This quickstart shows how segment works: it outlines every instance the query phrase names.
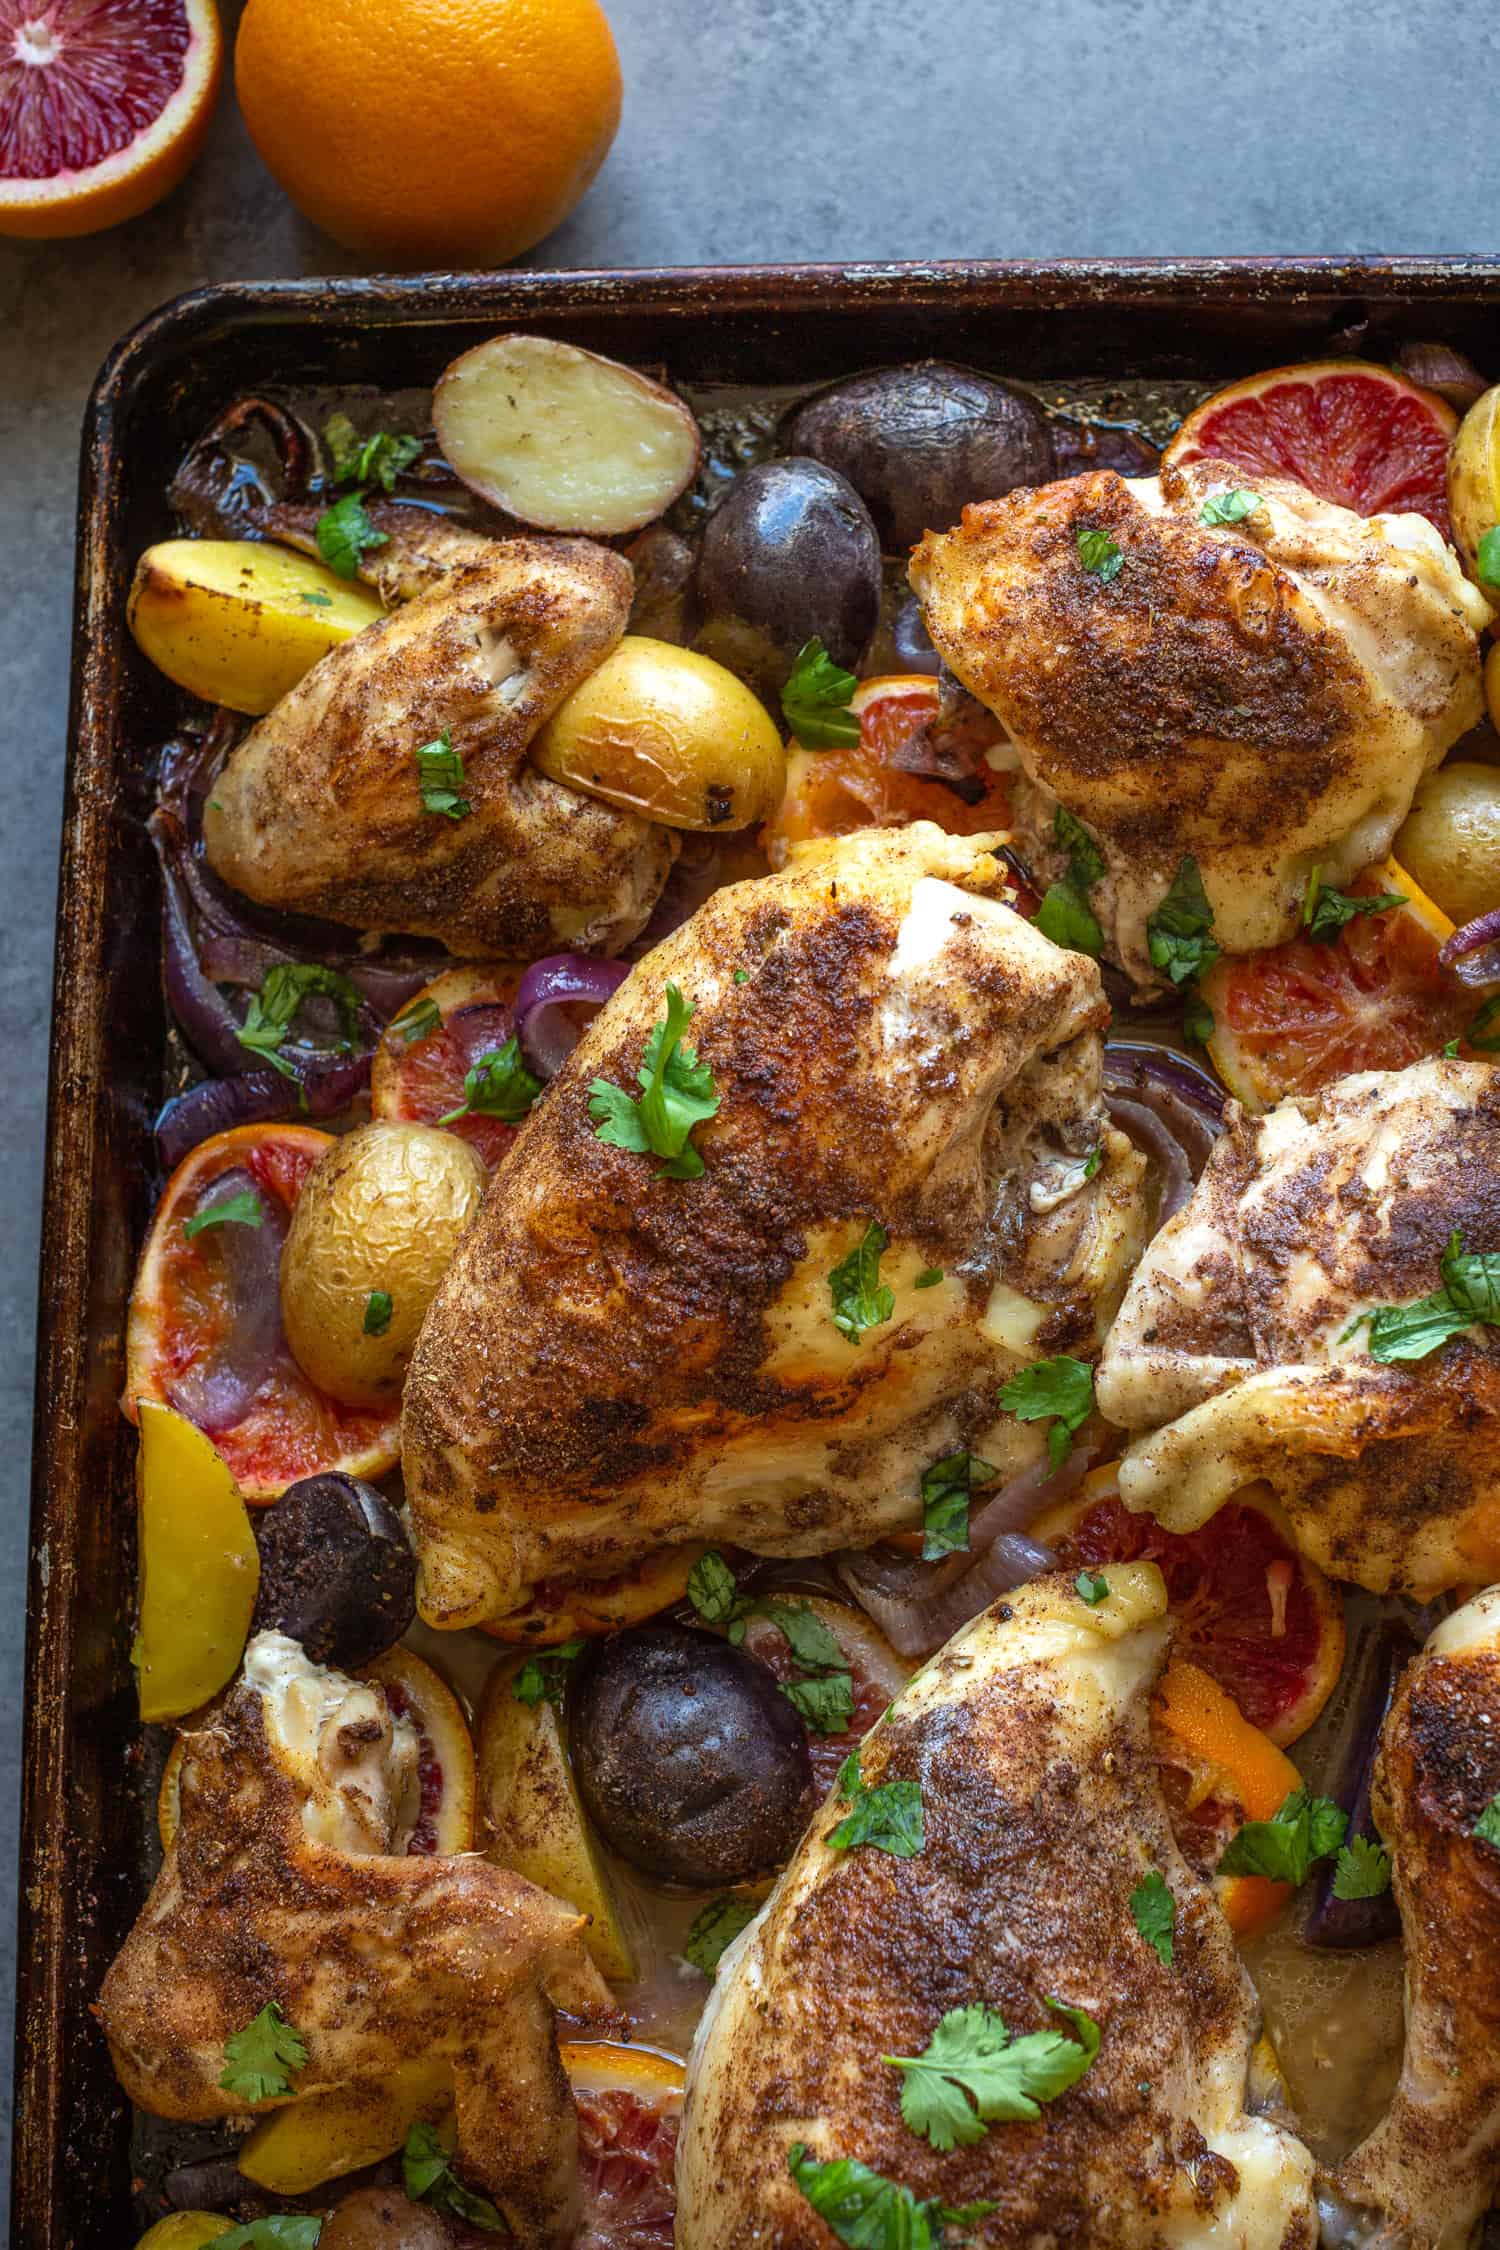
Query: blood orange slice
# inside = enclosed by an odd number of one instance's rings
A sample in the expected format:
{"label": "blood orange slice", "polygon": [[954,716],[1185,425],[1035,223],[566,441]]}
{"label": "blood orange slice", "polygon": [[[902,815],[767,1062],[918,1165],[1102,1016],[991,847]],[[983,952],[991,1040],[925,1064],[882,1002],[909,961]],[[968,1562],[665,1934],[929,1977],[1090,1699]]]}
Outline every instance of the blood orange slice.
{"label": "blood orange slice", "polygon": [[220,29],[213,0],[0,0],[0,234],[33,238],[81,235],[143,213],[176,186],[199,151],[212,112],[222,67]]}
{"label": "blood orange slice", "polygon": [[[503,1047],[515,1031],[512,1005],[523,971],[501,965],[483,964],[446,971],[403,1008],[383,1035],[372,1064],[371,1107],[375,1118],[429,1124],[448,1117],[465,1102],[465,1074],[483,1054]],[[496,1118],[474,1113],[454,1119],[446,1128],[468,1141],[488,1166],[493,1169],[514,1139],[517,1127]]]}
{"label": "blood orange slice", "polygon": [[1064,1568],[1080,1568],[1113,1561],[1154,1560],[1164,1573],[1169,1607],[1178,1621],[1177,1652],[1192,1659],[1226,1690],[1246,1719],[1281,1747],[1297,1739],[1314,1722],[1336,1684],[1343,1661],[1345,1634],[1341,1602],[1323,1574],[1299,1553],[1287,1522],[1266,1488],[1249,1486],[1196,1533],[1168,1533],[1149,1514],[1131,1512],[1120,1499],[1114,1464],[1092,1471],[1078,1494],[1043,1515],[1031,1535],[1055,1549]]}
{"label": "blood orange slice", "polygon": [[396,1647],[367,1668],[363,1676],[378,1682],[395,1717],[409,1717],[418,1735],[419,1804],[417,1818],[407,1845],[407,1854],[455,1854],[475,1848],[476,1764],[472,1739],[458,1700],[433,1668],[407,1648]]}
{"label": "blood orange slice", "polygon": [[1200,1666],[1183,1657],[1174,1657],[1163,1675],[1152,1703],[1151,1724],[1164,1796],[1178,1846],[1195,1870],[1214,1881],[1220,1903],[1236,1935],[1250,1937],[1273,1921],[1291,1896],[1291,1886],[1254,1876],[1219,1876],[1217,1866],[1232,1838],[1248,1820],[1268,1820],[1301,1782],[1295,1766],[1264,1732],[1252,1725],[1224,1689]]}
{"label": "blood orange slice", "polygon": [[1366,516],[1389,511],[1421,512],[1447,537],[1450,531],[1447,491],[1448,454],[1459,420],[1444,398],[1373,362],[1320,361],[1270,370],[1215,393],[1187,417],[1164,451],[1163,466],[1207,457],[1224,460],[1247,474],[1291,476],[1319,496]]}
{"label": "blood orange slice", "polygon": [[579,2250],[672,2250],[676,2207],[674,2166],[686,2074],[677,2059],[645,2047],[599,2043],[563,2043],[560,2054],[572,2085],[578,2113],[579,2158],[584,2208]]}
{"label": "blood orange slice", "polygon": [[1312,1093],[1341,1077],[1364,1070],[1401,1068],[1461,1038],[1477,1012],[1480,1000],[1443,971],[1437,956],[1453,925],[1396,862],[1390,860],[1351,881],[1349,896],[1402,895],[1404,906],[1353,918],[1330,942],[1300,936],[1283,945],[1247,955],[1222,957],[1202,983],[1202,994],[1215,1019],[1208,1052],[1225,1085],[1251,1111],[1259,1113],[1286,1096]]}
{"label": "blood orange slice", "polygon": [[292,1358],[282,1329],[279,1296],[280,1246],[301,1187],[333,1136],[294,1124],[238,1127],[203,1141],[173,1173],[160,1200],[138,1269],[127,1321],[124,1411],[134,1421],[140,1399],[161,1399],[208,1433],[247,1501],[265,1505],[299,1478],[331,1469],[373,1478],[393,1468],[399,1454],[399,1413],[345,1406],[313,1388]]}
{"label": "blood orange slice", "polygon": [[[917,674],[880,676],[861,682],[848,707],[861,723],[859,744],[829,749],[789,748],[787,787],[781,806],[761,834],[772,867],[784,867],[790,848],[799,843],[844,835],[869,826],[898,826],[926,819],[955,834],[980,834],[1009,827],[1011,812],[1004,730],[987,712],[970,713],[945,729],[940,750],[918,752],[920,732],[939,716],[939,685],[933,677]],[[951,777],[943,780],[930,770],[939,760]]]}

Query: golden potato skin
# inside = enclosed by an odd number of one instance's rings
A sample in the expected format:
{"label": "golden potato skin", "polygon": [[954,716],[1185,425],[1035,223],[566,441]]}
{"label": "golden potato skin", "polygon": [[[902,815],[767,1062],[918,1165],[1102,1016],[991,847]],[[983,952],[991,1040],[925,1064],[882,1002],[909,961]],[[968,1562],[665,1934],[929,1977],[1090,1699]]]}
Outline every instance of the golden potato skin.
{"label": "golden potato skin", "polygon": [[[1470,573],[1475,575],[1480,538],[1500,521],[1500,383],[1485,392],[1466,413],[1449,456],[1448,493],[1454,540]],[[1480,580],[1493,600],[1497,591]]]}
{"label": "golden potato skin", "polygon": [[412,2202],[397,2188],[371,2187],[361,2189],[342,2199],[324,2225],[319,2244],[330,2250],[450,2250],[453,2237],[436,2212],[421,2204]]}
{"label": "golden potato skin", "polygon": [[1418,786],[1411,810],[1394,843],[1393,854],[1449,918],[1461,925],[1500,904],[1500,768],[1455,760],[1436,769]]}
{"label": "golden potato skin", "polygon": [[147,548],[139,560],[129,598],[126,620],[138,645],[159,669],[194,694],[251,716],[268,712],[328,650],[346,641],[385,615],[380,599],[366,587],[341,579],[313,559],[264,542],[176,539]]}
{"label": "golden potato skin", "polygon": [[[343,1404],[385,1406],[398,1398],[419,1327],[464,1229],[478,1208],[486,1179],[484,1164],[467,1143],[436,1127],[381,1121],[342,1136],[311,1171],[296,1205],[281,1261],[282,1318],[291,1352],[310,1381]],[[379,1336],[364,1333],[370,1295],[383,1290],[392,1300],[390,1323]]]}
{"label": "golden potato skin", "polygon": [[547,777],[661,824],[682,829],[713,831],[740,829],[770,816],[785,793],[786,757],[779,731],[761,701],[727,668],[692,650],[641,635],[627,635],[549,720],[529,749],[532,761]]}

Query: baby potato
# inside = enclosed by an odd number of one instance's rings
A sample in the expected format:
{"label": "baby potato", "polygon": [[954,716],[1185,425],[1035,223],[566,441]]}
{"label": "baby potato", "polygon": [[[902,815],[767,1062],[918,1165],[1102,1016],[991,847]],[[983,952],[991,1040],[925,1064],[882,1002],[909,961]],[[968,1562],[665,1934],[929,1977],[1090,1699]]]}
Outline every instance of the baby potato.
{"label": "baby potato", "polygon": [[379,598],[302,555],[264,542],[176,539],[148,548],[137,563],[126,618],[139,647],[168,677],[201,698],[253,716],[265,713],[326,653],[384,615]]}
{"label": "baby potato", "polygon": [[138,2240],[135,2250],[202,2250],[229,2230],[224,2214],[193,2210],[173,2211],[156,2222]]}
{"label": "baby potato", "polygon": [[692,830],[740,829],[768,817],[782,799],[787,766],[779,730],[758,698],[727,669],[692,650],[642,636],[627,636],[556,712],[529,748],[534,764],[553,779],[663,825]]}
{"label": "baby potato", "polygon": [[[1500,383],[1487,390],[1467,411],[1449,455],[1448,492],[1455,541],[1470,572],[1477,576],[1480,541],[1500,522]],[[1479,581],[1493,599],[1500,595],[1500,582],[1480,577]]]}
{"label": "baby potato", "polygon": [[1393,855],[1451,920],[1461,925],[1500,904],[1500,768],[1457,760],[1444,765],[1426,777],[1416,791],[1412,808],[1392,847]]}
{"label": "baby potato", "polygon": [[280,1296],[286,1339],[301,1370],[318,1389],[351,1406],[389,1406],[398,1397],[420,1324],[466,1225],[477,1210],[487,1176],[478,1154],[455,1135],[424,1125],[380,1121],[341,1136],[310,1172],[295,1208],[280,1262]]}

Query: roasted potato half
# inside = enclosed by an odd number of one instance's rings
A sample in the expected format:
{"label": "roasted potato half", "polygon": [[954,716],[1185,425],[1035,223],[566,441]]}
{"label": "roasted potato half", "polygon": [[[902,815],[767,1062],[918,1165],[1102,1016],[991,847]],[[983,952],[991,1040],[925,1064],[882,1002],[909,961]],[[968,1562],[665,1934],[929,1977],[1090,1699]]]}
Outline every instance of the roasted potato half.
{"label": "roasted potato half", "polygon": [[381,601],[365,587],[344,580],[309,558],[263,542],[177,539],[148,548],[137,564],[126,617],[137,644],[158,668],[194,695],[252,716],[268,712],[323,655],[383,616]]}
{"label": "roasted potato half", "polygon": [[1500,768],[1461,760],[1443,765],[1425,777],[1416,792],[1412,808],[1392,847],[1393,854],[1451,920],[1461,925],[1500,905]]}
{"label": "roasted potato half", "polygon": [[1500,523],[1500,383],[1487,390],[1467,411],[1450,452],[1448,475],[1449,503],[1455,541],[1470,572],[1476,576],[1491,598],[1500,601],[1500,581],[1485,578],[1479,571],[1480,542]]}

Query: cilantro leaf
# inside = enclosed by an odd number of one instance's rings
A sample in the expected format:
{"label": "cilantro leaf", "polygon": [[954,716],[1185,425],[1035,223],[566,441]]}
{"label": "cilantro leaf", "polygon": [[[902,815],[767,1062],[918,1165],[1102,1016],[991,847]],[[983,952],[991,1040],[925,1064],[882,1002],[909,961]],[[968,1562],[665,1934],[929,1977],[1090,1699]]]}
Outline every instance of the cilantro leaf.
{"label": "cilantro leaf", "polygon": [[1085,2075],[1098,2051],[1099,2029],[1083,2010],[1063,2009],[1051,1999],[1046,2003],[1071,2019],[1080,2033],[1075,2040],[1052,2028],[1015,2038],[1000,2017],[980,2002],[950,2010],[940,2021],[920,2057],[883,2056],[882,2060],[903,2073],[901,2107],[905,2123],[943,2153],[978,2142],[991,2122],[1034,2121],[1042,2103],[1056,2098]]}
{"label": "cilantro leaf", "polygon": [[461,793],[466,784],[462,756],[453,746],[450,730],[445,728],[440,735],[415,750],[421,803],[425,812],[459,821],[471,815],[473,806]]}
{"label": "cilantro leaf", "polygon": [[332,607],[332,596],[321,590],[300,590],[298,597],[302,602],[311,606],[324,607]]}
{"label": "cilantro leaf", "polygon": [[1156,1952],[1163,1965],[1170,1967],[1174,1959],[1177,1901],[1159,1870],[1152,1869],[1132,1892],[1129,1901],[1131,1913],[1140,1935]]}
{"label": "cilantro leaf", "polygon": [[508,1123],[518,1123],[527,1115],[542,1091],[541,1082],[529,1071],[522,1058],[518,1037],[513,1035],[502,1048],[482,1054],[465,1074],[464,1103],[435,1122],[443,1127],[468,1114],[486,1115]]}
{"label": "cilantro leaf", "polygon": [[412,1002],[390,1025],[391,1033],[400,1035],[408,1047],[425,1039],[442,1026],[441,1010],[431,998],[421,998]]}
{"label": "cilantro leaf", "polygon": [[286,2021],[277,2002],[271,2001],[245,2026],[225,2040],[224,2053],[226,2067],[217,2084],[250,2104],[292,2093],[292,2076],[304,2069],[308,2058],[306,2045],[296,2029]]}
{"label": "cilantro leaf", "polygon": [[1482,535],[1478,543],[1476,567],[1480,582],[1500,591],[1500,526],[1493,526]]}
{"label": "cilantro leaf", "polygon": [[852,1677],[847,1669],[831,1675],[779,1682],[780,1691],[792,1704],[807,1726],[824,1735],[838,1735],[848,1731],[853,1717],[853,1696]]}
{"label": "cilantro leaf", "polygon": [[1468,1312],[1472,1320],[1500,1326],[1500,1253],[1464,1253],[1460,1234],[1455,1229],[1440,1263],[1440,1273],[1448,1298],[1457,1310]]}
{"label": "cilantro leaf", "polygon": [[851,1343],[857,1343],[866,1330],[891,1320],[896,1300],[890,1287],[879,1282],[879,1261],[889,1242],[887,1230],[874,1220],[870,1221],[860,1242],[828,1275],[834,1324]]}
{"label": "cilantro leaf", "polygon": [[1389,1853],[1376,1840],[1357,1834],[1339,1850],[1332,1885],[1332,1893],[1335,1898],[1346,1901],[1381,1896],[1389,1889],[1391,1881],[1391,1863]]}
{"label": "cilantro leaf", "polygon": [[721,1103],[709,1066],[699,1063],[695,1049],[682,1043],[682,1035],[695,1010],[673,983],[666,985],[667,1017],[652,1028],[636,1078],[642,1090],[638,1099],[601,1078],[590,1085],[590,1114],[597,1137],[608,1145],[664,1158],[663,1176],[686,1180],[701,1176],[704,1160],[689,1138],[696,1127],[716,1115]]}
{"label": "cilantro leaf", "polygon": [[798,1665],[805,1670],[824,1671],[847,1668],[847,1659],[836,1637],[820,1616],[807,1603],[782,1601],[773,1597],[755,1605],[782,1633]]}
{"label": "cilantro leaf", "polygon": [[1407,895],[1389,892],[1372,895],[1352,895],[1320,883],[1320,869],[1315,867],[1310,873],[1304,896],[1301,918],[1302,926],[1312,941],[1333,943],[1350,921],[1360,916],[1372,916],[1408,903]]}
{"label": "cilantro leaf", "polygon": [[378,484],[388,493],[393,490],[397,476],[417,458],[423,448],[420,438],[378,431],[362,439],[348,415],[333,413],[324,424],[324,437],[329,449],[336,484]]}
{"label": "cilantro leaf", "polygon": [[544,1699],[556,1706],[562,1703],[566,1689],[569,1668],[585,1645],[583,1639],[576,1638],[529,1656],[510,1683],[513,1697],[534,1710]]}
{"label": "cilantro leaf", "polygon": [[1500,1850],[1500,1794],[1496,1794],[1489,1802],[1477,1820],[1472,1832],[1475,1837]]}
{"label": "cilantro leaf", "polygon": [[323,2225],[323,2219],[316,2214],[296,2213],[275,2213],[263,2215],[211,2238],[208,2250],[315,2250]]}
{"label": "cilantro leaf", "polygon": [[282,1054],[302,1006],[316,994],[333,1000],[339,1021],[339,1044],[346,1050],[353,1046],[362,996],[347,976],[321,964],[278,963],[270,969],[259,991],[251,997],[247,1014],[237,1033],[238,1042],[261,1057],[285,1077],[297,1079],[297,1070]]}
{"label": "cilantro leaf", "polygon": [[1180,986],[1205,973],[1220,956],[1220,948],[1212,937],[1213,913],[1195,856],[1184,855],[1168,892],[1147,922],[1148,950],[1153,965],[1166,974],[1173,986]]}
{"label": "cilantro leaf", "polygon": [[1206,1045],[1215,1031],[1215,1020],[1212,1010],[1196,991],[1190,991],[1185,999],[1182,1023],[1183,1035],[1190,1044]]}
{"label": "cilantro leaf", "polygon": [[912,1780],[899,1780],[867,1788],[860,1773],[860,1754],[856,1749],[840,1768],[837,1784],[838,1794],[850,1802],[852,1811],[833,1829],[826,1840],[831,1848],[841,1850],[867,1845],[901,1859],[917,1856],[924,1847],[923,1812],[920,1785]]}
{"label": "cilantro leaf", "polygon": [[373,1290],[368,1295],[362,1323],[364,1335],[379,1337],[389,1329],[393,1311],[393,1301],[391,1295],[383,1290]]}
{"label": "cilantro leaf", "polygon": [[1098,1607],[1109,1595],[1111,1590],[1108,1579],[1102,1574],[1084,1569],[1079,1571],[1075,1579],[1075,1589],[1081,1599],[1090,1607]]}
{"label": "cilantro leaf", "polygon": [[1060,948],[1080,952],[1098,959],[1103,947],[1103,931],[1084,893],[1071,876],[1054,881],[1046,891],[1034,919],[1034,926]]}
{"label": "cilantro leaf", "polygon": [[758,1914],[760,1908],[755,1903],[730,1896],[723,1896],[711,1901],[698,1913],[689,1929],[683,1948],[683,1957],[706,1976],[713,1977],[724,1951]]}
{"label": "cilantro leaf", "polygon": [[253,1189],[246,1189],[199,1210],[183,1223],[182,1230],[185,1238],[191,1239],[203,1231],[227,1223],[242,1224],[257,1228],[264,1224],[264,1209],[258,1193]]}
{"label": "cilantro leaf", "polygon": [[733,1571],[718,1550],[708,1549],[693,1565],[687,1581],[687,1592],[694,1608],[706,1624],[724,1626],[745,1613],[748,1606],[739,1594]]}
{"label": "cilantro leaf", "polygon": [[1252,1874],[1300,1886],[1317,1860],[1334,1855],[1344,1840],[1348,1817],[1330,1799],[1310,1797],[1305,1788],[1290,1793],[1271,1820],[1245,1822],[1219,1861],[1219,1873]]}
{"label": "cilantro leaf", "polygon": [[1112,582],[1121,572],[1124,558],[1121,550],[1111,536],[1103,529],[1079,527],[1074,536],[1079,559],[1084,568],[1106,584]]}
{"label": "cilantro leaf", "polygon": [[916,1276],[913,1286],[918,1289],[928,1289],[941,1283],[945,1277],[945,1269],[930,1266]]}
{"label": "cilantro leaf", "polygon": [[366,553],[389,543],[389,535],[375,527],[366,513],[362,490],[349,493],[320,515],[315,526],[315,540],[321,559],[341,577],[352,579],[357,576],[360,563]]}
{"label": "cilantro leaf", "polygon": [[985,2200],[956,2208],[936,2199],[918,2200],[910,2189],[889,2180],[856,2158],[819,2161],[809,2156],[804,2143],[796,2143],[788,2151],[788,2165],[798,2190],[848,2250],[940,2250],[948,2227],[969,2227],[997,2207]]}
{"label": "cilantro leaf", "polygon": [[696,1613],[710,1626],[724,1626],[732,1643],[743,1641],[746,1620],[753,1616],[764,1616],[782,1633],[797,1669],[810,1677],[777,1684],[807,1724],[828,1735],[846,1731],[853,1716],[853,1687],[847,1659],[835,1635],[808,1603],[740,1594],[733,1571],[720,1553],[710,1548],[692,1567],[686,1588]]}
{"label": "cilantro leaf", "polygon": [[1412,1361],[1424,1358],[1476,1322],[1500,1327],[1500,1253],[1465,1253],[1460,1233],[1455,1229],[1439,1264],[1443,1288],[1411,1305],[1373,1308],[1355,1317],[1342,1332],[1339,1341],[1345,1340],[1367,1325],[1369,1356],[1381,1362]]}
{"label": "cilantro leaf", "polygon": [[1263,504],[1261,496],[1253,491],[1243,488],[1226,488],[1208,494],[1200,513],[1199,522],[1206,526],[1232,525],[1243,521],[1257,511]]}
{"label": "cilantro leaf", "polygon": [[1070,1454],[1074,1435],[1088,1419],[1094,1408],[1093,1373],[1091,1365],[1065,1355],[1024,1366],[1008,1381],[999,1394],[999,1407],[1023,1421],[1048,1420],[1052,1425],[1047,1434],[1049,1458],[1054,1469],[1060,1468]]}
{"label": "cilantro leaf", "polygon": [[1084,825],[1067,807],[1059,804],[1054,811],[1053,824],[1054,834],[1059,846],[1069,854],[1070,873],[1075,883],[1084,891],[1102,879],[1105,873],[1105,863],[1096,841]]}
{"label": "cilantro leaf", "polygon": [[403,2179],[408,2197],[428,2204],[488,2233],[508,2231],[506,2224],[492,2201],[469,2190],[453,2171],[448,2153],[434,2126],[419,2121],[410,2126],[402,2154]]}
{"label": "cilantro leaf", "polygon": [[965,1450],[939,1460],[922,1473],[920,1482],[924,1533],[922,1560],[931,1561],[968,1548],[970,1497],[975,1488],[991,1482],[999,1472],[989,1463]]}
{"label": "cilantro leaf", "polygon": [[847,708],[858,684],[854,675],[841,669],[831,659],[821,639],[814,635],[800,648],[781,696],[782,711],[798,744],[805,749],[855,746],[860,740],[860,720]]}

